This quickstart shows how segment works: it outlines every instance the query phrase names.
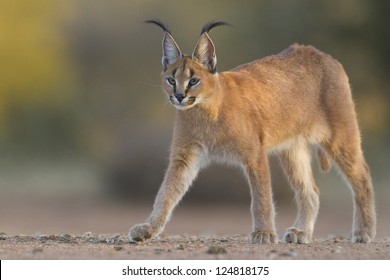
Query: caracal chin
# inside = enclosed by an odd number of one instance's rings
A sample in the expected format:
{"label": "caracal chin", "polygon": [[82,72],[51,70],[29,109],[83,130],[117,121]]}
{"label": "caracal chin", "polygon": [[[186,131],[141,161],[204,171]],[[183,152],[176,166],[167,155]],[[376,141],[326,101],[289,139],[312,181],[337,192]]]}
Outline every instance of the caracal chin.
{"label": "caracal chin", "polygon": [[169,166],[154,203],[153,211],[145,223],[133,226],[129,233],[129,240],[138,242],[153,238],[162,232],[175,207],[187,191],[200,170],[215,161],[233,164],[241,168],[246,176],[250,188],[253,225],[250,242],[264,244],[278,242],[274,219],[275,215],[272,196],[268,153],[276,153],[294,191],[297,207],[297,216],[294,224],[283,234],[283,241],[289,243],[308,243],[312,240],[314,227],[319,207],[319,192],[311,171],[311,151],[315,151],[321,168],[326,171],[334,164],[340,169],[352,191],[354,207],[352,241],[358,243],[368,243],[374,238],[376,230],[376,219],[373,190],[369,168],[365,161],[361,147],[361,139],[348,78],[341,64],[330,56],[311,46],[293,45],[280,53],[239,66],[229,71],[218,73],[216,69],[217,61],[215,47],[209,36],[210,29],[227,23],[212,21],[204,26],[192,55],[183,54],[166,25],[157,20],[146,21],[155,24],[163,29],[162,56],[163,71],[161,75],[161,84],[170,102],[177,110],[174,127]]}

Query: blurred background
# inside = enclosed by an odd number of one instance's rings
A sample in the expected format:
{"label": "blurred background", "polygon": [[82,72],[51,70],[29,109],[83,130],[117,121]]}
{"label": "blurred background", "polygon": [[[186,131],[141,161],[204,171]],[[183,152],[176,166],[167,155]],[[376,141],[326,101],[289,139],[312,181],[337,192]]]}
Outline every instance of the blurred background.
{"label": "blurred background", "polygon": [[[350,78],[363,137],[363,147],[370,166],[377,195],[379,217],[378,236],[389,236],[390,160],[390,78],[390,43],[389,20],[390,2],[383,0],[304,0],[218,1],[64,0],[2,1],[0,11],[0,230],[8,233],[112,231],[126,232],[133,223],[142,221],[147,217],[167,166],[175,108],[169,105],[160,88],[162,30],[142,22],[147,19],[158,18],[168,24],[182,51],[191,53],[196,43],[202,26],[211,19],[228,21],[234,27],[222,27],[212,31],[211,36],[216,46],[219,72],[281,51],[293,43],[311,44],[330,54],[343,64]],[[249,191],[246,181],[238,170],[216,166],[203,171],[168,226],[167,233],[245,233],[250,230]],[[318,230],[320,234],[349,232],[351,223],[352,207],[350,191],[334,170],[329,174],[321,174],[314,163],[316,178],[322,194]],[[278,166],[277,160],[272,159],[272,177],[279,220],[278,231],[292,223],[295,215],[293,195]],[[189,217],[199,223],[187,222]]]}

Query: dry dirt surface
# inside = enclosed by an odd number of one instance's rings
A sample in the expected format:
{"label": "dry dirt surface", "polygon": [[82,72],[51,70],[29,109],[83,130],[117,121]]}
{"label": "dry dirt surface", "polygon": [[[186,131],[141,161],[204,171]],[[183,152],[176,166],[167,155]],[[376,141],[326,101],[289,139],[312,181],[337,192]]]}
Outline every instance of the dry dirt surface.
{"label": "dry dirt surface", "polygon": [[126,235],[121,234],[103,235],[88,233],[80,235],[65,234],[59,235],[38,235],[34,236],[24,235],[9,235],[2,233],[0,237],[0,259],[136,259],[237,259],[348,259],[390,259],[390,240],[377,240],[369,244],[354,244],[342,237],[335,237],[324,240],[316,240],[310,244],[305,245],[287,244],[282,243],[271,245],[258,245],[249,243],[246,235],[213,236],[196,236],[186,235],[164,236],[157,239],[142,243],[129,243]]}
{"label": "dry dirt surface", "polygon": [[[143,243],[128,243],[127,232],[132,225],[143,222],[150,213],[150,205],[107,203],[100,201],[93,202],[83,199],[79,201],[71,200],[59,200],[3,199],[0,203],[0,259],[145,259],[308,259],[390,259],[390,213],[384,204],[379,208],[377,237],[371,244],[354,244],[349,241],[352,219],[352,207],[346,208],[328,207],[324,204],[319,214],[314,234],[315,241],[307,245],[298,245],[281,243],[274,245],[257,245],[248,243],[248,234],[251,230],[251,219],[249,206],[219,205],[179,205],[160,238]],[[280,238],[286,228],[290,227],[295,218],[296,209],[283,208],[279,207],[276,219],[277,229]]]}

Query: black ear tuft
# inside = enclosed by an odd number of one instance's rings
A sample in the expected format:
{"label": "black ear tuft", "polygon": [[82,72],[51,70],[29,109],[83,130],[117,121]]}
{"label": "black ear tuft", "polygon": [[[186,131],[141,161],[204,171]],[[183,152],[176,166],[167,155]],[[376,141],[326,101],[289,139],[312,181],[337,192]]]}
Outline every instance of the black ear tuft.
{"label": "black ear tuft", "polygon": [[164,32],[166,32],[170,34],[171,34],[170,30],[169,30],[168,26],[159,20],[157,19],[153,19],[155,20],[146,20],[145,23],[149,23],[154,24],[158,26],[164,30]]}
{"label": "black ear tuft", "polygon": [[222,21],[210,21],[203,26],[200,37],[196,46],[192,54],[192,58],[195,59],[208,69],[210,73],[216,73],[216,68],[217,60],[215,51],[215,47],[212,41],[208,35],[208,32],[213,28],[218,26],[227,25],[231,25],[227,23]]}
{"label": "black ear tuft", "polygon": [[224,25],[231,26],[230,24],[222,21],[211,21],[207,23],[203,26],[201,33],[201,35],[204,33],[208,33],[211,29],[215,27]]}

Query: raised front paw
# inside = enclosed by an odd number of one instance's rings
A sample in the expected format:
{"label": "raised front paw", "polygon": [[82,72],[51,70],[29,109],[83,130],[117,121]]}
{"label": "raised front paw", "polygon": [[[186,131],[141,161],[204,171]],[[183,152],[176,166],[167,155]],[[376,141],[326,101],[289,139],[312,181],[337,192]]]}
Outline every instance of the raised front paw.
{"label": "raised front paw", "polygon": [[284,241],[287,243],[302,244],[306,244],[310,243],[311,239],[311,235],[308,233],[302,230],[298,229],[294,227],[290,227],[292,228],[288,228],[284,236]]}
{"label": "raised front paw", "polygon": [[278,242],[278,240],[276,235],[277,234],[262,230],[257,230],[251,233],[250,242],[254,244],[277,244]]}
{"label": "raised front paw", "polygon": [[129,232],[128,237],[130,241],[132,241],[141,242],[151,238],[154,237],[154,231],[151,225],[146,223],[142,224],[139,224],[132,227]]}

